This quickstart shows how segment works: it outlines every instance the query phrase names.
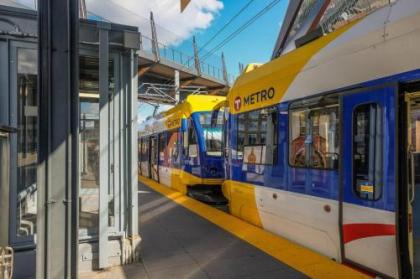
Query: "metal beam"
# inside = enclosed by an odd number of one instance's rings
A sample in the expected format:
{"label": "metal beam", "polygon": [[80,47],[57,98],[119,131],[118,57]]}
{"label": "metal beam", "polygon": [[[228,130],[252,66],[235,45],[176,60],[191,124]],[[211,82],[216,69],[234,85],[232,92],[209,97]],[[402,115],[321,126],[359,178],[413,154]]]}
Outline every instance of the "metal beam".
{"label": "metal beam", "polygon": [[129,146],[128,150],[129,158],[129,179],[127,187],[129,194],[129,215],[130,219],[129,226],[129,237],[131,241],[132,254],[132,261],[134,262],[139,259],[139,254],[138,247],[141,240],[138,228],[138,176],[138,133],[137,129],[138,119],[138,105],[137,101],[138,95],[137,88],[138,90],[138,77],[136,74],[138,67],[138,57],[135,50],[130,50],[130,75],[131,79],[128,111],[129,109],[129,125],[128,129],[129,139]]}
{"label": "metal beam", "polygon": [[99,32],[99,70],[100,120],[100,132],[99,149],[100,163],[99,168],[100,172],[99,187],[99,262],[99,268],[104,268],[108,267],[108,209],[109,197],[108,193],[109,185],[109,133],[110,126],[109,115],[109,102],[110,98],[109,93],[109,35],[110,23],[98,22]]}
{"label": "metal beam", "polygon": [[152,69],[153,65],[155,65],[155,63],[152,64],[140,67],[140,69],[138,71],[138,76],[141,77],[145,74],[150,70]]}
{"label": "metal beam", "polygon": [[298,14],[300,8],[303,2],[303,0],[295,0],[289,2],[289,5],[285,15],[286,15],[284,20],[275,45],[272,55],[272,59],[274,59],[278,57],[281,53],[285,44],[289,34],[293,26],[295,20]]}
{"label": "metal beam", "polygon": [[78,152],[77,148],[78,132],[78,42],[79,22],[78,15],[79,11],[78,7],[79,1],[67,0],[60,1],[48,0],[39,0],[38,12],[39,54],[38,88],[39,94],[39,145],[37,179],[38,195],[37,240],[37,278],[77,278],[78,254]]}

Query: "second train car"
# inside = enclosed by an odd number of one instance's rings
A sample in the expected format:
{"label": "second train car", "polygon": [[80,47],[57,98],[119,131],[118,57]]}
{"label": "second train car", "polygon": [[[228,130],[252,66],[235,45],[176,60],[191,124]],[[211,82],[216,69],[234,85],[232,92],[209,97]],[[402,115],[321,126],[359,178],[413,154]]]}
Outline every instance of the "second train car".
{"label": "second train car", "polygon": [[212,111],[225,102],[226,98],[222,96],[202,95],[190,95],[184,101],[172,108],[142,123],[139,129],[139,153],[140,175],[154,180],[162,184],[175,189],[183,194],[187,194],[205,202],[225,203],[220,187],[224,178],[224,171],[222,155],[222,118],[217,119],[215,123],[211,123]]}

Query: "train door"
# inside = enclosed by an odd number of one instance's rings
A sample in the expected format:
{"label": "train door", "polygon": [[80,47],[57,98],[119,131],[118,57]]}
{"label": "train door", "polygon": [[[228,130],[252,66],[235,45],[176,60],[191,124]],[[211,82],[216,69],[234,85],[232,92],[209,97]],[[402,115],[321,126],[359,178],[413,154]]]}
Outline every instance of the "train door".
{"label": "train door", "polygon": [[150,152],[151,172],[151,178],[154,180],[159,182],[158,165],[159,154],[158,149],[158,139],[157,135],[150,137],[151,144],[150,148]]}
{"label": "train door", "polygon": [[395,87],[382,87],[344,94],[341,100],[342,120],[342,151],[341,176],[340,223],[343,261],[370,271],[390,277],[398,278],[398,265],[396,231],[396,185],[397,181],[396,136],[396,109],[398,100]]}
{"label": "train door", "polygon": [[420,124],[420,92],[416,93],[411,93],[406,95],[406,107],[407,115],[406,119],[407,127],[407,155],[408,193],[408,224],[411,224],[408,231],[409,235],[409,256],[412,267],[413,275],[414,278],[420,278],[420,194]]}

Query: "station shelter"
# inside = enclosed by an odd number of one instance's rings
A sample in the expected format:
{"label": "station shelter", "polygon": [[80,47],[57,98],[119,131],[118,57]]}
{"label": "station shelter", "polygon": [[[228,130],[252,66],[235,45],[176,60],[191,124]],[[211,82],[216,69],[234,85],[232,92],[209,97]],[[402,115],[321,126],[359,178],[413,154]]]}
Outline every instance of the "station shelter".
{"label": "station shelter", "polygon": [[[126,26],[105,22],[81,19],[79,34],[79,72],[78,151],[78,232],[78,265],[79,271],[96,269],[133,262],[138,259],[138,246],[140,239],[138,231],[137,178],[137,105],[138,53],[140,37],[137,27]],[[38,156],[43,147],[39,145],[39,137],[52,135],[42,135],[39,128],[39,108],[40,96],[38,90],[38,27],[36,11],[0,5],[0,192],[0,247],[10,246],[14,252],[14,273],[17,278],[35,275],[36,266],[37,238],[39,231],[37,217],[45,205],[38,201],[38,189],[40,172]]]}

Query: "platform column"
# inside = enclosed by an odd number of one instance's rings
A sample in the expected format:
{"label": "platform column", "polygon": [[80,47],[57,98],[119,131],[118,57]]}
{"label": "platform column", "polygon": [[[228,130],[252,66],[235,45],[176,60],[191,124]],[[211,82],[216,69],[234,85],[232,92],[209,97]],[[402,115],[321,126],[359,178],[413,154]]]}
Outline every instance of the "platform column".
{"label": "platform column", "polygon": [[62,1],[44,0],[39,0],[38,10],[39,56],[39,77],[38,82],[40,96],[39,107],[39,151],[37,177],[38,192],[37,249],[37,278],[77,278],[78,222],[77,213],[78,203],[78,152],[77,148],[78,130],[78,35],[79,31],[78,6],[78,1],[66,0]]}

